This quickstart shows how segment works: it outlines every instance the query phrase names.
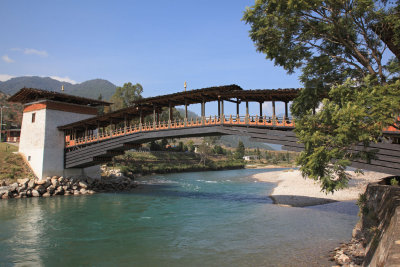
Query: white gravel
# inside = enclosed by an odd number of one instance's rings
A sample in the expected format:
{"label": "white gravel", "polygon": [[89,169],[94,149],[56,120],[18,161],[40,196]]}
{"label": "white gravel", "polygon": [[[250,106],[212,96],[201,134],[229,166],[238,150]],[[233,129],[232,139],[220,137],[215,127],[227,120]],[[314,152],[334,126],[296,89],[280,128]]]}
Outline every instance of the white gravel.
{"label": "white gravel", "polygon": [[313,180],[303,178],[300,171],[296,170],[285,170],[283,171],[268,172],[256,174],[253,177],[263,182],[267,182],[278,183],[277,187],[273,190],[270,196],[276,204],[286,206],[300,207],[318,205],[339,201],[346,201],[358,199],[359,195],[364,192],[368,183],[380,181],[379,180],[390,175],[382,173],[366,171],[362,174],[357,174],[352,171],[347,171],[353,177],[349,182],[349,187],[345,189],[337,191],[327,194],[321,191],[320,184]]}

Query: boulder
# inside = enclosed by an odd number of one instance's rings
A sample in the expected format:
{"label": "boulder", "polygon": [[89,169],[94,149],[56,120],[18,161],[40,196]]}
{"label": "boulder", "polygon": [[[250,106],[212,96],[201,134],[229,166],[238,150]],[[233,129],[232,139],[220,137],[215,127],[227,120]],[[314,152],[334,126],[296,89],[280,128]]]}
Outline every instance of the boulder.
{"label": "boulder", "polygon": [[17,179],[17,181],[22,187],[22,185],[26,185],[29,181],[31,179],[27,178],[22,178],[24,179]]}
{"label": "boulder", "polygon": [[50,185],[52,186],[47,187],[47,192],[50,192],[48,193],[53,194],[55,190],[56,187],[54,185]]}
{"label": "boulder", "polygon": [[81,193],[77,190],[75,190],[74,193],[74,195],[79,195]]}
{"label": "boulder", "polygon": [[7,185],[5,181],[3,180],[0,181],[0,186],[6,186]]}
{"label": "boulder", "polygon": [[88,184],[85,182],[84,181],[80,181],[78,184],[81,188],[86,189],[88,188]]}
{"label": "boulder", "polygon": [[26,191],[22,191],[19,193],[19,197],[22,198],[26,198],[27,196]]}
{"label": "boulder", "polygon": [[7,194],[3,194],[1,198],[4,199],[9,199],[9,195]]}
{"label": "boulder", "polygon": [[59,182],[57,178],[52,178],[51,180],[51,184],[55,187],[59,186]]}
{"label": "boulder", "polygon": [[31,189],[28,189],[26,192],[27,197],[32,197],[32,193]]}
{"label": "boulder", "polygon": [[9,186],[9,191],[14,192],[12,191],[17,191],[17,190],[19,186],[20,185],[16,182],[12,184]]}
{"label": "boulder", "polygon": [[46,192],[41,196],[44,197],[49,197],[52,195],[48,192]]}
{"label": "boulder", "polygon": [[40,197],[40,195],[39,191],[38,191],[34,189],[33,189],[31,193],[32,195],[32,197]]}
{"label": "boulder", "polygon": [[62,176],[58,178],[59,183],[62,184],[65,182],[65,178]]}
{"label": "boulder", "polygon": [[28,183],[28,189],[30,189],[34,188],[35,184],[35,183],[34,179],[30,179]]}
{"label": "boulder", "polygon": [[41,179],[43,180],[36,180],[35,183],[37,185],[44,185],[45,184],[47,180],[45,179]]}
{"label": "boulder", "polygon": [[43,185],[38,185],[33,188],[41,194],[44,194],[46,191],[46,187]]}
{"label": "boulder", "polygon": [[79,190],[80,193],[84,195],[85,193],[86,195],[87,191],[85,188],[83,188]]}

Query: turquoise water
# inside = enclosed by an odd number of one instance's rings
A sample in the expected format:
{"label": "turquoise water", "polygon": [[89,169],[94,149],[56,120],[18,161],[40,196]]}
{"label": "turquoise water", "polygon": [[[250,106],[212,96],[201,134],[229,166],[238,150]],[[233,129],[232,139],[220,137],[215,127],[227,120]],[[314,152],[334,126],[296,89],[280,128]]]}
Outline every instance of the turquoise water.
{"label": "turquoise water", "polygon": [[350,238],[352,229],[357,220],[357,210],[354,203],[337,203],[309,208],[287,208],[273,205],[268,195],[273,188],[274,184],[257,182],[251,175],[269,170],[233,170],[228,171],[173,174],[139,178],[141,184],[133,193],[117,193],[99,194],[90,196],[18,199],[0,201],[0,266],[219,266],[331,266],[326,257],[329,250]]}

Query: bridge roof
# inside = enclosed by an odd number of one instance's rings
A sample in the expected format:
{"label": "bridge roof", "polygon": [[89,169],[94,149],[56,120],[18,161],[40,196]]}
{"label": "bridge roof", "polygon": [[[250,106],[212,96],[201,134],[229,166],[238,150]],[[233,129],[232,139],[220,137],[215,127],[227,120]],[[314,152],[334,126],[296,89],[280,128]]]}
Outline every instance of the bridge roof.
{"label": "bridge roof", "polygon": [[170,102],[174,106],[184,105],[186,100],[187,104],[201,103],[203,100],[207,102],[211,101],[215,101],[219,99],[224,93],[231,92],[242,91],[243,89],[237,85],[233,84],[231,85],[217,86],[199,89],[190,90],[186,91],[169,94],[157,96],[153,97],[145,98],[132,102],[132,104],[141,106],[146,105],[152,105],[168,107]]}
{"label": "bridge roof", "polygon": [[81,105],[96,106],[108,106],[112,103],[109,102],[98,100],[81,97],[57,92],[38,89],[32,88],[23,88],[16,93],[7,100],[9,102],[15,102],[19,103],[24,104],[41,100],[51,100],[69,103]]}
{"label": "bridge roof", "polygon": [[133,105],[142,106],[157,106],[168,107],[171,102],[171,106],[178,106],[188,104],[200,103],[204,100],[206,102],[236,98],[240,101],[252,101],[256,102],[273,101],[290,101],[297,97],[299,90],[294,88],[286,89],[268,89],[244,90],[239,86],[234,84],[233,85],[229,85],[199,89],[152,97],[142,99],[132,102]]}
{"label": "bridge roof", "polygon": [[146,98],[132,102],[132,106],[114,111],[106,114],[58,127],[61,130],[76,128],[83,128],[87,127],[92,128],[99,126],[101,127],[110,125],[111,120],[114,124],[123,121],[126,115],[128,119],[139,118],[141,109],[143,117],[153,113],[153,107],[155,106],[157,111],[161,111],[162,107],[168,107],[170,102],[172,106],[178,106],[188,104],[193,104],[200,103],[204,100],[206,102],[221,100],[228,100],[234,98],[238,99],[240,101],[261,102],[268,101],[281,101],[286,102],[291,101],[296,98],[300,90],[295,88],[283,89],[269,89],[243,90],[240,86],[232,84],[234,85],[218,86],[193,90],[158,96]]}

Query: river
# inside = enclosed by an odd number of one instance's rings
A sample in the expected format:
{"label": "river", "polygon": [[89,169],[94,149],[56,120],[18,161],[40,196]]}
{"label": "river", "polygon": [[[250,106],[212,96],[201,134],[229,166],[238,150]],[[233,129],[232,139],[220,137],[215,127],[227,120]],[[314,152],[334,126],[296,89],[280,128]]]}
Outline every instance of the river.
{"label": "river", "polygon": [[87,196],[76,196],[45,198],[13,199],[0,201],[0,266],[220,266],[329,266],[333,265],[327,258],[328,251],[350,238],[352,229],[357,220],[357,209],[354,203],[338,203],[306,208],[290,208],[273,205],[269,195],[275,184],[258,182],[251,177],[254,173],[278,170],[243,169],[237,170],[159,175],[138,178],[140,186],[130,193],[105,193]]}

